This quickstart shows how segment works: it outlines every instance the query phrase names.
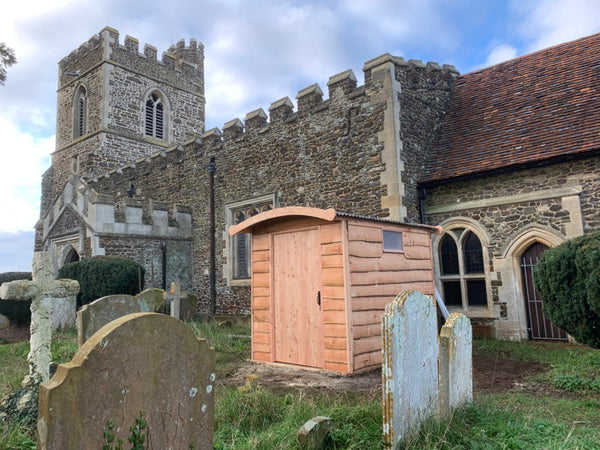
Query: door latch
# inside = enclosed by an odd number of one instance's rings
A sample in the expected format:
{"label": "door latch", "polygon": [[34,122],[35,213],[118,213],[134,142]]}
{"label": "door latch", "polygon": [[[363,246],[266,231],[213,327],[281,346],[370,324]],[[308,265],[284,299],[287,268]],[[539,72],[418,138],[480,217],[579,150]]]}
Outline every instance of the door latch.
{"label": "door latch", "polygon": [[321,294],[319,290],[317,293],[317,304],[319,305],[319,309],[321,309]]}

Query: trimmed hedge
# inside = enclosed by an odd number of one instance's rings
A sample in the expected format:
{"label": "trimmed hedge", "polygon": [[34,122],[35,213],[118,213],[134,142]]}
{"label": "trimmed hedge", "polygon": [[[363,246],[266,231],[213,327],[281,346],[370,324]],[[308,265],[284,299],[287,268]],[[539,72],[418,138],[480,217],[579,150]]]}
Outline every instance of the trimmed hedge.
{"label": "trimmed hedge", "polygon": [[125,294],[134,295],[140,292],[144,284],[144,268],[136,262],[125,258],[104,256],[99,256],[63,265],[59,270],[59,278],[65,278],[77,280],[80,284],[80,291],[77,297],[77,306],[80,307],[104,296],[116,294]]}
{"label": "trimmed hedge", "polygon": [[[25,324],[29,322],[31,318],[31,312],[30,310],[31,300],[0,300],[0,313],[8,318],[12,324]],[[0,273],[0,284],[6,282],[18,280],[31,280],[32,276],[31,272],[8,272],[4,273]]]}
{"label": "trimmed hedge", "polygon": [[534,269],[535,286],[543,301],[544,312],[554,324],[571,334],[578,342],[590,345],[595,348],[600,348],[600,231],[580,237],[575,238],[545,252]]}

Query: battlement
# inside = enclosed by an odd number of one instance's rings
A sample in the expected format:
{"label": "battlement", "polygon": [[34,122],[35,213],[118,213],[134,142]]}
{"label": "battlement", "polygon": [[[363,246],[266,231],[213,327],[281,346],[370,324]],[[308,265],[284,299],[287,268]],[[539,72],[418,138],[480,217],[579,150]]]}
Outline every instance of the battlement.
{"label": "battlement", "polygon": [[395,77],[400,82],[405,84],[404,89],[435,89],[436,84],[445,83],[455,78],[459,74],[454,66],[445,64],[441,66],[435,62],[424,63],[420,60],[405,60],[401,57],[394,56],[388,53],[367,61],[363,67],[365,84],[361,86],[357,86],[357,78],[352,70],[347,70],[329,77],[327,84],[329,98],[324,100],[324,94],[319,84],[314,84],[298,91],[296,96],[297,104],[296,111],[292,101],[288,96],[271,103],[268,109],[268,115],[261,107],[246,114],[244,121],[238,118],[227,121],[220,131],[217,127],[203,133],[202,140],[216,146],[224,141],[241,139],[247,134],[265,133],[271,129],[273,125],[294,122],[300,117],[312,114],[317,114],[334,106],[349,107],[356,102],[354,99],[368,94],[369,90],[377,89],[372,79],[372,74],[376,71],[388,67],[394,70]]}
{"label": "battlement", "polygon": [[149,44],[145,44],[141,53],[138,39],[127,35],[120,44],[120,32],[110,27],[106,27],[68,55],[59,62],[59,87],[69,83],[96,67],[100,62],[110,62],[141,73],[148,74],[154,72],[161,78],[171,77],[175,72],[180,72],[184,78],[191,78],[196,80],[190,80],[203,87],[203,75],[204,47],[194,39],[190,39],[188,46],[183,39],[163,53],[159,61],[157,48]]}
{"label": "battlement", "polygon": [[82,222],[81,229],[89,228],[97,233],[108,235],[130,235],[172,238],[189,238],[191,234],[191,212],[189,208],[179,205],[149,200],[143,200],[125,197],[118,201],[111,195],[100,194],[82,180],[73,177],[66,185],[42,221],[44,240],[50,234],[56,235],[58,230],[65,229],[65,221],[72,225],[76,221]]}

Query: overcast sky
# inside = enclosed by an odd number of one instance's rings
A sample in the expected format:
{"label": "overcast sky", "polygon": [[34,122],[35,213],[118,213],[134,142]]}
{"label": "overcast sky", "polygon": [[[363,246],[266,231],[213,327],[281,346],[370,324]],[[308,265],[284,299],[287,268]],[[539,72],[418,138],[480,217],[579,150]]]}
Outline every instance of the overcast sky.
{"label": "overcast sky", "polygon": [[50,164],[50,155],[54,148],[56,112],[57,61],[106,26],[118,29],[122,44],[125,34],[138,38],[141,50],[145,42],[157,47],[160,54],[180,39],[196,38],[205,45],[205,61],[207,128],[220,127],[227,121],[260,107],[266,110],[272,102],[286,96],[294,99],[299,90],[318,82],[325,93],[329,76],[351,68],[362,85],[362,66],[365,61],[387,52],[409,59],[454,64],[461,74],[533,51],[600,31],[600,0],[346,0],[342,1],[236,0],[34,0],[3,2],[0,41],[15,49],[18,64],[9,69],[7,84],[0,87],[0,194],[0,272],[30,269],[33,247],[33,227],[39,216],[40,177]]}

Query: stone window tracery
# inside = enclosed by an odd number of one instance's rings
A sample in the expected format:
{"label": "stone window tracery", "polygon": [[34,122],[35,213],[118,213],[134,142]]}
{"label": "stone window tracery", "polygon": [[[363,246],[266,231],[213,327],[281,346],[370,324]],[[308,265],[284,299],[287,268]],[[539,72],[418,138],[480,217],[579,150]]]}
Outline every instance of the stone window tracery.
{"label": "stone window tracery", "polygon": [[465,309],[472,307],[487,307],[488,301],[483,248],[479,238],[473,231],[463,228],[456,228],[444,234],[438,245],[438,255],[440,279],[445,303],[449,306],[461,307]]}
{"label": "stone window tracery", "polygon": [[145,103],[145,136],[152,137],[158,139],[164,139],[165,121],[165,110],[164,103],[158,92],[151,92]]}
{"label": "stone window tracery", "polygon": [[[251,235],[247,233],[240,233],[230,238],[229,245],[229,271],[231,280],[249,280],[251,275]],[[263,212],[273,209],[275,205],[274,195],[269,195],[263,197],[227,206],[227,213],[228,225],[232,225],[240,223],[249,218]]]}

